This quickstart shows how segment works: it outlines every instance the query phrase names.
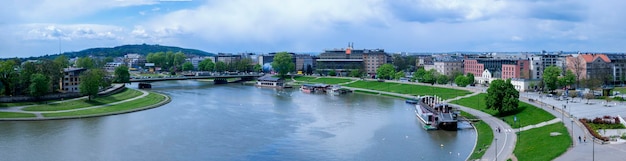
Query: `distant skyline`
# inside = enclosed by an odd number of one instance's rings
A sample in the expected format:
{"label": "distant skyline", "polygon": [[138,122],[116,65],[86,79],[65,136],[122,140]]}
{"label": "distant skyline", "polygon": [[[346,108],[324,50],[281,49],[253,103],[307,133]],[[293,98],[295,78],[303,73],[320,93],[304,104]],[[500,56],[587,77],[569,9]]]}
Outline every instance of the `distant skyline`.
{"label": "distant skyline", "polygon": [[77,51],[98,47],[111,47],[129,44],[156,44],[203,50],[209,52],[273,52],[280,51],[303,52],[315,52],[327,49],[346,47],[349,42],[353,42],[356,49],[371,49],[380,48],[392,52],[451,52],[458,51],[481,52],[537,52],[541,51],[626,52],[626,12],[623,8],[626,2],[618,0],[592,1],[570,0],[548,1],[526,0],[318,0],[292,0],[288,1],[272,0],[204,0],[71,0],[63,1],[41,0],[0,1],[0,58],[38,56],[62,52]]}

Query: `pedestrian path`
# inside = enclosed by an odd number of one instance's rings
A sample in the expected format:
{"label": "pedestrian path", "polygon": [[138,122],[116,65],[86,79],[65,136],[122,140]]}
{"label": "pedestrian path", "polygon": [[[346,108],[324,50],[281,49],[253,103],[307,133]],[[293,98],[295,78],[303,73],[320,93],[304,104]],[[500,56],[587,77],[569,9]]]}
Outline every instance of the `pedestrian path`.
{"label": "pedestrian path", "polygon": [[555,119],[548,121],[533,125],[529,125],[521,128],[515,129],[515,131],[524,131],[529,130],[535,128],[537,128],[552,124],[557,123],[563,121],[559,118],[555,118]]}
{"label": "pedestrian path", "polygon": [[[137,90],[143,93],[142,94],[142,95],[129,99],[102,105],[95,106],[82,108],[72,109],[67,110],[49,111],[25,111],[21,109],[28,107],[33,106],[35,105],[20,106],[12,107],[4,109],[0,109],[0,112],[9,112],[28,113],[33,114],[38,118],[44,118],[43,114],[48,113],[54,113],[71,112],[75,111],[92,109],[106,107],[131,101],[132,101],[146,97],[146,96],[150,93],[144,90]],[[52,103],[60,103],[64,102],[80,100],[81,99],[85,99],[87,96],[83,97],[82,97],[66,100],[54,102]]]}

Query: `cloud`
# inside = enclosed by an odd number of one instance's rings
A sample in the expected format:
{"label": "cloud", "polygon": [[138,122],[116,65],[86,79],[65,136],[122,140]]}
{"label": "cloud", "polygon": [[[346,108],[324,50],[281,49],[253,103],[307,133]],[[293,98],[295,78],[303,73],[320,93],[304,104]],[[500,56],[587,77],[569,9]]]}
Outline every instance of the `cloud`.
{"label": "cloud", "polygon": [[493,16],[496,16],[504,10],[507,5],[506,1],[496,0],[438,0],[434,1],[428,0],[398,0],[396,1],[388,1],[389,9],[394,15],[402,20],[425,23],[441,21],[446,22],[459,22],[480,20],[489,18]]}
{"label": "cloud", "polygon": [[113,39],[120,39],[119,34],[123,34],[124,30],[123,28],[116,26],[89,24],[58,25],[60,24],[29,24],[25,25],[21,25],[17,27],[17,36],[22,38],[22,40],[56,40],[60,39],[70,41],[90,40]]}

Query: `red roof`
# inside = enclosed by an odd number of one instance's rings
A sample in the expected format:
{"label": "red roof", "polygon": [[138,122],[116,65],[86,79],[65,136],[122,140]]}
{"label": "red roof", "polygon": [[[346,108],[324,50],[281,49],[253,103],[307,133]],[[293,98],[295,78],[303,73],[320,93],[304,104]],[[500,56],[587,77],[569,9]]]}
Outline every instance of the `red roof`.
{"label": "red roof", "polygon": [[609,63],[612,61],[604,54],[580,54],[585,61],[585,62],[590,63],[599,58],[603,60],[605,62]]}

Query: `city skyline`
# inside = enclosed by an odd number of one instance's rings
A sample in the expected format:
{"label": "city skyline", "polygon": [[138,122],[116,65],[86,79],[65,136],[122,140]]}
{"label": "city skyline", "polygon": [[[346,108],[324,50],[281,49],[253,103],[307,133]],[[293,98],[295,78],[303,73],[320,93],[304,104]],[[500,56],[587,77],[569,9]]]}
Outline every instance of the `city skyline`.
{"label": "city skyline", "polygon": [[112,0],[98,1],[76,0],[62,2],[29,0],[5,2],[0,13],[0,57],[27,57],[81,50],[98,47],[111,47],[129,44],[156,44],[203,50],[209,52],[273,52],[277,51],[316,52],[326,49],[347,47],[348,42],[353,42],[356,48],[380,48],[392,52],[453,52],[458,51],[481,52],[537,52],[541,51],[626,52],[626,33],[621,28],[626,21],[626,11],[620,9],[626,2],[618,1],[605,1],[601,2],[568,0],[551,2],[512,0],[479,0],[463,1],[449,0],[433,1],[411,0],[394,1],[374,0],[358,1],[354,0],[334,1],[327,0],[315,1],[298,0],[285,2],[276,0],[260,1],[239,0],[227,1],[171,0]]}

